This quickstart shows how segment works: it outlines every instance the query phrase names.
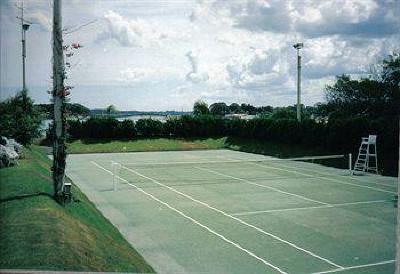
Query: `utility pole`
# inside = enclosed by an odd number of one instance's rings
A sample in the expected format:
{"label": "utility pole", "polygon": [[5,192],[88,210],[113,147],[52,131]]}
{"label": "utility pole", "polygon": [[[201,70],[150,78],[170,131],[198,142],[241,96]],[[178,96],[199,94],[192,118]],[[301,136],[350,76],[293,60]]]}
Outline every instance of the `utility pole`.
{"label": "utility pole", "polygon": [[53,100],[54,104],[53,119],[53,165],[52,170],[53,174],[54,198],[59,202],[64,202],[65,183],[64,181],[66,161],[66,147],[65,143],[66,133],[65,108],[65,95],[66,93],[64,85],[65,74],[64,65],[63,43],[62,30],[61,0],[54,0],[53,3]]}
{"label": "utility pole", "polygon": [[304,48],[303,47],[303,43],[297,43],[292,46],[297,50],[297,118],[298,122],[301,122],[301,60],[300,49]]}
{"label": "utility pole", "polygon": [[20,7],[16,6],[21,10],[21,16],[16,18],[20,19],[21,23],[21,32],[22,52],[22,75],[23,85],[22,90],[23,102],[25,110],[26,110],[27,98],[26,77],[26,32],[29,28],[32,23],[24,19],[24,2],[23,0]]}
{"label": "utility pole", "polygon": [[[400,221],[400,211],[398,205],[399,205],[398,201],[400,194],[400,187],[399,189],[400,183],[400,158],[398,161],[398,177],[397,181],[398,189],[397,194],[395,197],[395,206],[397,209],[397,217],[396,234],[397,238],[396,245],[397,246],[396,251],[395,271],[396,274],[400,274],[400,225],[399,227]],[[399,132],[399,142],[400,140],[400,130]],[[400,125],[400,119],[399,121],[399,127]],[[400,151],[400,146],[399,148],[399,153]]]}

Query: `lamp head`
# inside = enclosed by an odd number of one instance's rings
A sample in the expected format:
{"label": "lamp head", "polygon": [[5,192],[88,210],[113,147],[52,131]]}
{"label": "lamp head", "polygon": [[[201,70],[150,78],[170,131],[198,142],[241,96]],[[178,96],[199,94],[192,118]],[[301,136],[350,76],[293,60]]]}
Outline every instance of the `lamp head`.
{"label": "lamp head", "polygon": [[293,45],[294,48],[298,50],[302,48],[303,48],[304,44],[303,46],[303,43],[297,43]]}
{"label": "lamp head", "polygon": [[31,24],[23,24],[23,30],[26,31],[29,29],[30,25]]}

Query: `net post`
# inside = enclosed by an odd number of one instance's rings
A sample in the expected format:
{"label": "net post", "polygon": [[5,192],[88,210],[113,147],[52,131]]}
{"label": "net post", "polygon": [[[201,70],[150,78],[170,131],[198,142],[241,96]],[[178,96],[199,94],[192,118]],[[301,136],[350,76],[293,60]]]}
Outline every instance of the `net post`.
{"label": "net post", "polygon": [[350,153],[348,154],[349,164],[349,170],[351,177],[353,175],[352,168],[352,153]]}

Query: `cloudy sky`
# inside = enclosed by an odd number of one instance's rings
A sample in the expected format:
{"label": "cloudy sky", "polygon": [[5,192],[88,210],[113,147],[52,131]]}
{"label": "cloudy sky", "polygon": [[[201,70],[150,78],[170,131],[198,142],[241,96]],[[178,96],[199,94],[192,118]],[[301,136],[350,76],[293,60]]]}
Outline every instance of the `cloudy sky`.
{"label": "cloudy sky", "polygon": [[[190,110],[195,100],[202,99],[210,104],[218,101],[244,103],[256,105],[293,105],[296,101],[296,53],[292,45],[296,42],[304,42],[303,57],[303,103],[310,105],[323,100],[324,86],[331,83],[336,75],[344,73],[360,77],[369,74],[371,64],[378,62],[393,51],[399,51],[400,6],[398,0],[239,0],[198,0],[63,0],[63,24],[66,29],[64,38],[66,45],[76,41],[84,46],[70,60],[72,66],[68,74],[67,84],[74,86],[70,100],[92,107],[104,107],[112,103],[122,110]],[[51,87],[51,38],[52,0],[25,0],[25,17],[34,23],[27,33],[27,81],[31,96],[40,104],[50,99],[45,91]],[[20,11],[14,6],[21,1],[0,0],[0,48],[1,56],[0,100],[14,93],[22,83],[20,27],[16,18]],[[78,28],[90,22],[86,27]]]}

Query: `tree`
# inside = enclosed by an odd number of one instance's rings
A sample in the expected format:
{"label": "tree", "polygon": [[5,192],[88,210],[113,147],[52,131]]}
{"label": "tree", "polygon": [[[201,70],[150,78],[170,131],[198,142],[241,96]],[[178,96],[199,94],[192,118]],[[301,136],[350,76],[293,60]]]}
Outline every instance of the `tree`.
{"label": "tree", "polygon": [[241,112],[241,108],[239,104],[235,103],[231,103],[233,104],[229,105],[229,111],[230,113],[234,113],[236,114]]}
{"label": "tree", "polygon": [[106,109],[106,113],[109,115],[113,114],[119,111],[117,109],[114,105],[109,105]]}
{"label": "tree", "polygon": [[351,79],[350,75],[345,75],[337,76],[335,84],[326,86],[325,92],[327,103],[327,111],[331,118],[338,117],[346,117],[353,116],[375,118],[386,116],[394,116],[399,114],[400,108],[400,54],[394,54],[382,61],[380,75],[374,78]]}
{"label": "tree", "polygon": [[75,116],[78,120],[80,116],[82,116],[86,117],[90,115],[90,109],[80,104],[76,103],[68,103],[67,105],[66,103],[66,108],[69,113],[70,114],[74,116]]}
{"label": "tree", "polygon": [[388,101],[387,95],[381,82],[367,78],[363,78],[359,80],[353,80],[349,75],[342,75],[337,77],[334,85],[326,87],[326,98],[328,102],[328,108],[332,116],[337,117],[355,116],[375,118],[381,116],[386,112],[385,107]]}
{"label": "tree", "polygon": [[199,100],[194,103],[193,112],[194,115],[204,115],[209,114],[209,111],[207,103],[201,100]]}
{"label": "tree", "polygon": [[381,77],[387,99],[388,99],[387,111],[389,115],[400,115],[400,53],[394,53],[391,55],[389,55],[387,59],[383,60],[382,65],[382,70]]}
{"label": "tree", "polygon": [[272,113],[273,111],[273,107],[271,106],[260,106],[262,107],[258,107],[256,110],[257,113],[260,114],[265,114]]}
{"label": "tree", "polygon": [[389,55],[387,59],[383,60],[382,65],[382,69],[381,76],[382,82],[399,88],[400,86],[400,53],[394,53],[390,55]]}
{"label": "tree", "polygon": [[292,107],[278,107],[274,109],[272,113],[269,117],[276,120],[279,119],[293,119],[293,120],[297,119],[296,112],[296,110]]}
{"label": "tree", "polygon": [[242,111],[248,114],[252,115],[256,114],[256,107],[253,106],[249,104],[243,104],[245,103],[241,104],[241,107]]}
{"label": "tree", "polygon": [[[66,103],[65,105],[66,111],[67,111],[69,115],[75,116],[76,120],[80,118],[80,116],[86,117],[90,115],[90,109],[78,103]],[[51,119],[53,111],[53,104],[35,104],[35,107],[37,107],[41,113],[50,119]]]}
{"label": "tree", "polygon": [[41,117],[41,113],[39,107],[35,106],[31,98],[25,92],[21,91],[15,96],[3,102],[0,102],[0,136],[12,137],[22,144],[27,145],[31,144],[34,138],[39,137],[40,133]]}
{"label": "tree", "polygon": [[220,103],[213,103],[209,108],[211,114],[215,115],[219,115],[223,116],[224,115],[229,111],[229,107],[224,103],[222,102],[218,102]]}

